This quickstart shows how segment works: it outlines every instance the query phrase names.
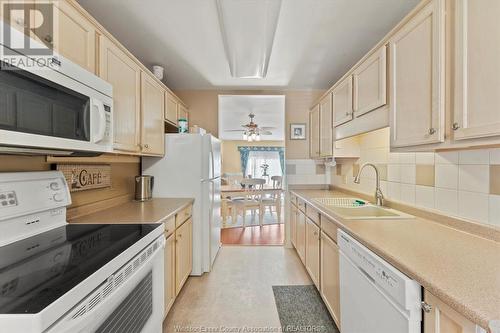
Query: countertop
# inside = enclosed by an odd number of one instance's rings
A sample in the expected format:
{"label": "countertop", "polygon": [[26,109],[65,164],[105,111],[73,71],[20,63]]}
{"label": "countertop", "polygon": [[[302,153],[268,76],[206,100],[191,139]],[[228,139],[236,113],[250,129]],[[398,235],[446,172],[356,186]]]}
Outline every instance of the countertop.
{"label": "countertop", "polygon": [[188,198],[154,198],[151,200],[142,202],[132,201],[105,209],[97,212],[70,220],[69,223],[94,224],[123,224],[158,223],[172,216],[193,202],[195,200]]}
{"label": "countertop", "polygon": [[430,292],[467,318],[482,327],[491,331],[500,322],[500,243],[458,230],[437,222],[417,217],[413,219],[344,220],[327,207],[310,199],[321,197],[343,197],[350,196],[338,191],[324,190],[292,190],[290,191],[307,202],[368,248],[407,275],[414,279]]}

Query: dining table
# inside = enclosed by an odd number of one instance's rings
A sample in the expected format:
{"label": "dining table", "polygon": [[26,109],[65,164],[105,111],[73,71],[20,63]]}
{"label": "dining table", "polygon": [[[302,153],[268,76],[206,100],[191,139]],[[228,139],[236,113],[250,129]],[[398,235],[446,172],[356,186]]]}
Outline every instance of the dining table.
{"label": "dining table", "polygon": [[[244,196],[245,188],[240,184],[231,184],[227,185],[221,185],[220,191],[221,193],[221,209],[222,225],[225,226],[229,212],[229,208],[228,203],[231,198]],[[276,188],[269,184],[265,184],[262,189],[262,193],[264,196],[269,195],[280,195],[279,197],[281,198],[281,193],[283,193],[283,188]],[[277,209],[281,209],[281,200],[277,200]]]}

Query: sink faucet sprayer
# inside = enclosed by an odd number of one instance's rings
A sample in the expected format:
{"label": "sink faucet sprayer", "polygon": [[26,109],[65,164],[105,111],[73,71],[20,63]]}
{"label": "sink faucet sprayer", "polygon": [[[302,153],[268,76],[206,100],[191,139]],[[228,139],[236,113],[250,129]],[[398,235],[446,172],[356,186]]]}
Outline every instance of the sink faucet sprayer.
{"label": "sink faucet sprayer", "polygon": [[354,180],[355,184],[360,184],[360,176],[362,171],[366,166],[370,166],[374,168],[376,176],[376,186],[375,195],[376,205],[381,206],[383,206],[384,201],[384,197],[382,192],[380,188],[380,183],[379,172],[377,168],[374,164],[370,163],[364,163],[360,168]]}

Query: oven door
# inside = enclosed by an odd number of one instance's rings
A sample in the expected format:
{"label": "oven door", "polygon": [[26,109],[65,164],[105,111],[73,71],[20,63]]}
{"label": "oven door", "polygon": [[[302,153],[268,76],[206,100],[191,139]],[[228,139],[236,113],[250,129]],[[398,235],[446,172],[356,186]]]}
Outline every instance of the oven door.
{"label": "oven door", "polygon": [[122,332],[137,333],[162,333],[162,326],[164,307],[164,253],[165,241],[164,237],[160,237],[99,286],[96,290],[87,296],[66,315],[52,326],[46,333],[87,333],[91,332],[102,333]]}

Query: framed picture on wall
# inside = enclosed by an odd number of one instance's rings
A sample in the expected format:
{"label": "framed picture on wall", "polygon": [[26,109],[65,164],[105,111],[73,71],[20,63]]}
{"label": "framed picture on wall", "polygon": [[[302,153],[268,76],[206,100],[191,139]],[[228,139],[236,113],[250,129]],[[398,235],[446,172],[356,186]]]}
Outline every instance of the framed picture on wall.
{"label": "framed picture on wall", "polygon": [[290,124],[290,140],[306,140],[306,124],[304,123],[294,123]]}

